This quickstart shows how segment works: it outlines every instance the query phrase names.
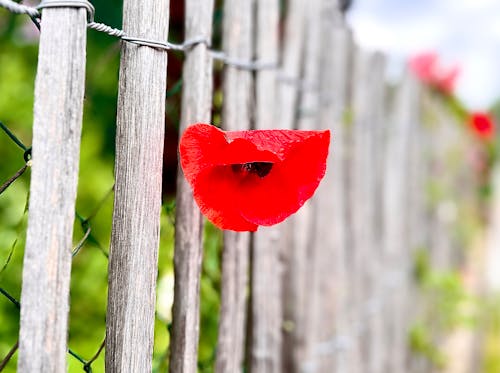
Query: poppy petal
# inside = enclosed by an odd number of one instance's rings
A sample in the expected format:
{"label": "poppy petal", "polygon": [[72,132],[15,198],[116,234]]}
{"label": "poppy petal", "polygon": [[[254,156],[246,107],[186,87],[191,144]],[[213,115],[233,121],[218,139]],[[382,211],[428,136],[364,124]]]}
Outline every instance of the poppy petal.
{"label": "poppy petal", "polygon": [[194,187],[193,194],[196,201],[202,213],[215,225],[222,229],[228,229],[236,231],[256,231],[258,227],[255,223],[250,222],[242,217],[240,212],[234,201],[241,198],[241,196],[238,191],[238,185],[232,174],[232,170],[228,167],[223,167],[219,166],[202,172],[197,179],[197,183]]}
{"label": "poppy petal", "polygon": [[286,159],[282,162],[275,164],[268,176],[253,183],[240,184],[240,193],[245,197],[239,199],[241,214],[250,221],[260,225],[272,225],[280,222],[295,212],[313,195],[326,171],[326,161],[330,138],[328,131],[310,133],[307,139],[301,142],[296,142],[288,151]]}
{"label": "poppy petal", "polygon": [[196,124],[188,127],[183,134],[179,145],[180,161],[185,177],[192,186],[195,179],[203,170],[213,166],[220,153],[227,145],[227,141],[224,133],[215,126],[204,124]]}
{"label": "poppy petal", "polygon": [[228,139],[245,139],[253,143],[258,149],[272,151],[279,159],[284,160],[290,150],[294,148],[297,145],[311,137],[315,137],[320,133],[324,133],[329,131],[313,131],[291,130],[254,130],[250,131],[242,131],[226,132]]}
{"label": "poppy petal", "polygon": [[259,150],[255,144],[248,140],[241,138],[236,138],[226,145],[217,158],[216,163],[221,165],[228,164],[240,164],[256,162],[274,162],[279,161],[279,158],[269,150]]}

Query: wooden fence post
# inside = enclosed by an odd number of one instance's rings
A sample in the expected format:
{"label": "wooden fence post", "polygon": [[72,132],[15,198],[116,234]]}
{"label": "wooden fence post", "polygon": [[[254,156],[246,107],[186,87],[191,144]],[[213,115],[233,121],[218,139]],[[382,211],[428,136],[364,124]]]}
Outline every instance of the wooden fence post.
{"label": "wooden fence post", "polygon": [[369,295],[367,290],[369,289],[367,265],[366,257],[369,253],[371,231],[368,206],[369,200],[370,177],[371,173],[369,161],[371,145],[369,131],[373,130],[370,126],[370,99],[367,89],[367,83],[370,79],[369,53],[354,45],[353,54],[352,99],[351,109],[352,119],[351,134],[352,138],[351,159],[351,189],[350,200],[352,219],[352,244],[350,248],[351,266],[350,274],[351,294],[349,301],[351,305],[351,322],[350,334],[352,338],[351,343],[351,368],[353,372],[359,373],[367,370],[368,357],[366,347],[366,319],[364,312]]}
{"label": "wooden fence post", "polygon": [[[157,257],[159,241],[159,223],[161,203],[162,159],[163,151],[167,54],[163,51],[130,43],[123,43],[120,70],[117,122],[115,173],[116,177],[114,210],[109,263],[109,282],[106,339],[106,372],[151,372],[155,311],[155,290],[157,274]],[[128,35],[157,40],[167,40],[169,15],[169,0],[125,0],[123,10],[123,29]]]}
{"label": "wooden fence post", "polygon": [[[197,372],[197,357],[199,333],[199,311],[200,297],[199,293],[202,257],[203,219],[198,207],[194,201],[191,189],[179,166],[177,181],[175,247],[174,258],[175,280],[172,331],[170,345],[170,372]],[[210,122],[212,98],[212,59],[206,44],[201,43],[186,52],[183,75],[182,108],[180,124],[180,134],[184,131],[189,124],[202,122],[206,123]],[[211,38],[213,5],[213,0],[187,0],[185,14],[185,36],[186,40],[203,36],[209,42]]]}
{"label": "wooden fence post", "polygon": [[[221,306],[216,363],[216,371],[220,373],[226,372],[233,373],[240,372],[242,368],[245,339],[245,334],[247,291],[249,264],[250,234],[245,232],[224,231],[224,247],[222,258]],[[244,70],[227,64],[224,71],[222,124],[226,130],[250,130],[252,96],[252,72]],[[253,56],[252,39],[252,31],[254,4],[254,0],[229,0],[224,2],[223,43],[224,52],[231,58],[235,58],[251,62]]]}
{"label": "wooden fence post", "polygon": [[[344,36],[339,36],[345,44],[345,73],[346,78],[345,91],[345,103],[343,115],[343,126],[341,136],[343,156],[342,164],[344,168],[342,187],[345,192],[342,196],[344,207],[341,215],[344,222],[344,237],[343,242],[345,246],[343,261],[345,275],[344,282],[345,286],[343,291],[344,297],[342,301],[343,306],[341,312],[345,314],[339,336],[338,343],[342,360],[341,366],[350,372],[359,373],[359,362],[355,332],[356,312],[356,294],[357,278],[355,274],[355,262],[356,256],[355,243],[355,215],[353,207],[354,193],[354,133],[353,128],[354,72],[354,60],[356,49],[352,31],[346,27]],[[333,136],[335,142],[335,134]]]}
{"label": "wooden fence post", "polygon": [[318,208],[317,212],[316,235],[319,239],[315,244],[325,246],[320,268],[323,293],[323,301],[321,305],[319,340],[316,350],[319,357],[319,372],[344,372],[348,370],[344,351],[340,343],[347,332],[347,321],[346,300],[348,285],[346,279],[347,222],[346,213],[348,206],[346,196],[347,190],[346,177],[347,173],[346,162],[347,151],[346,144],[346,129],[345,116],[347,100],[347,85],[349,80],[348,67],[348,56],[350,49],[349,34],[337,4],[326,0],[322,9],[322,34],[325,39],[322,49],[320,93],[320,101],[322,108],[319,119],[321,129],[331,128],[332,138],[325,177],[317,191]]}
{"label": "wooden fence post", "polygon": [[[281,266],[279,262],[280,237],[281,225],[270,227],[262,227],[253,235],[251,276],[251,330],[250,367],[252,372],[262,373],[281,372],[281,331],[282,321],[281,298]],[[256,39],[256,57],[258,61],[278,63],[279,0],[257,0]],[[275,69],[256,71],[256,96],[255,129],[270,129],[275,127],[278,119],[276,110],[277,76]]]}
{"label": "wooden fence post", "polygon": [[392,294],[389,298],[387,317],[386,341],[390,352],[385,370],[394,371],[404,371],[406,364],[406,339],[408,328],[407,312],[409,312],[407,295],[411,273],[412,258],[409,250],[408,231],[409,215],[407,210],[409,181],[408,182],[409,170],[411,131],[412,123],[415,119],[415,111],[418,104],[416,93],[416,84],[409,75],[405,75],[396,90],[394,106],[387,133],[387,148],[385,165],[384,212],[384,256],[385,266],[393,270],[398,269],[389,281],[393,282]]}
{"label": "wooden fence post", "polygon": [[[302,0],[289,0],[287,9],[284,34],[281,50],[281,61],[278,90],[278,114],[279,120],[277,124],[281,129],[291,129],[295,126],[299,87],[301,76],[302,49],[305,41],[306,2]],[[293,258],[294,244],[292,237],[293,231],[293,217],[280,225],[280,229],[282,237],[281,248],[281,256],[284,267],[282,281],[282,295],[283,329],[282,341],[283,347],[283,370],[291,373],[296,365],[294,354],[295,350],[295,339],[297,323],[296,310],[293,305],[300,303],[298,291],[301,285],[299,278],[293,273],[294,263],[298,258]]]}
{"label": "wooden fence post", "polygon": [[367,225],[369,229],[369,241],[365,258],[367,274],[367,295],[365,299],[365,310],[364,314],[366,318],[369,346],[368,371],[375,373],[382,373],[386,371],[383,362],[385,351],[384,310],[386,294],[384,283],[386,272],[382,261],[383,257],[383,196],[384,181],[383,177],[385,141],[384,137],[386,128],[384,119],[386,99],[386,68],[384,56],[379,51],[371,54],[369,59],[370,71],[370,79],[364,83],[370,99],[370,104],[366,119],[368,123],[367,128],[370,146],[366,155],[365,164],[367,170],[369,170],[370,186],[367,192]]}
{"label": "wooden fence post", "polygon": [[30,190],[29,215],[23,272],[18,372],[66,372],[66,361],[67,347],[72,240],[78,174],[86,58],[86,10],[82,8],[70,8],[72,1],[68,1],[68,8],[48,8],[43,11],[35,94],[33,134],[33,163]]}
{"label": "wooden fence post", "polygon": [[[317,194],[311,200],[307,201],[292,218],[293,230],[292,236],[293,240],[292,251],[288,254],[294,257],[291,268],[291,275],[295,277],[298,285],[296,303],[292,304],[295,310],[294,349],[294,368],[295,372],[313,371],[317,370],[318,362],[317,355],[314,350],[317,340],[320,304],[321,300],[320,277],[320,264],[324,246],[317,244],[316,240],[321,238],[314,235],[317,222]],[[320,96],[319,92],[320,78],[320,61],[323,37],[320,27],[320,0],[310,0],[307,5],[305,16],[304,45],[302,51],[302,74],[301,89],[297,106],[294,110],[297,116],[297,129],[302,130],[319,130],[320,106]]]}

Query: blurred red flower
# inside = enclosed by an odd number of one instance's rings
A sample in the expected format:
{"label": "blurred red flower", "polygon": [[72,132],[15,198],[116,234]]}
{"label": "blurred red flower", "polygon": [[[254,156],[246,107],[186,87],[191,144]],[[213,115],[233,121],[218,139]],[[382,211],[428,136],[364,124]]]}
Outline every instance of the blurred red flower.
{"label": "blurred red flower", "polygon": [[448,95],[452,94],[454,91],[457,79],[460,73],[460,69],[459,66],[454,66],[447,69],[441,69],[437,75],[434,84],[435,88],[444,93]]}
{"label": "blurred red flower", "polygon": [[326,171],[326,161],[330,140],[330,131],[264,130],[242,131],[223,131],[209,124],[194,124],[187,128],[181,138],[179,148],[181,166],[185,176],[193,189],[193,195],[203,214],[219,228],[237,231],[256,231],[259,225],[268,226],[279,223],[298,210],[314,193]]}
{"label": "blurred red flower", "polygon": [[460,73],[460,69],[458,65],[450,67],[444,67],[439,61],[438,55],[434,52],[425,52],[414,56],[410,59],[409,64],[410,69],[422,82],[443,93],[448,95],[453,93],[457,79]]}
{"label": "blurred red flower", "polygon": [[427,84],[431,84],[435,78],[435,71],[438,61],[438,55],[434,52],[427,52],[416,55],[409,60],[409,66],[411,70],[422,82]]}
{"label": "blurred red flower", "polygon": [[475,112],[470,115],[469,120],[469,124],[474,133],[480,138],[485,140],[489,140],[494,136],[495,132],[495,126],[494,122],[492,118],[489,114],[482,112]]}

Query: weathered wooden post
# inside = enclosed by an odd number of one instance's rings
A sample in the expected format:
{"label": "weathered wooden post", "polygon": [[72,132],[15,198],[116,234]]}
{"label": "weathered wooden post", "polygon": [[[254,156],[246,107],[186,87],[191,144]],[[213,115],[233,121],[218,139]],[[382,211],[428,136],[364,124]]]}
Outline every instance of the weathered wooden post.
{"label": "weathered wooden post", "polygon": [[[106,372],[151,372],[155,310],[155,290],[157,274],[157,256],[159,241],[159,223],[161,203],[162,159],[163,148],[167,55],[165,51],[124,42],[122,51],[119,84],[117,123],[115,173],[116,177],[114,210],[110,252],[106,344]],[[166,41],[168,36],[169,0],[125,0],[123,10],[123,28],[127,35],[143,38]]]}
{"label": "weathered wooden post", "polygon": [[[311,200],[307,201],[297,213],[292,217],[293,231],[293,245],[289,254],[294,258],[291,269],[291,275],[295,277],[298,286],[295,290],[298,297],[293,305],[295,313],[294,348],[294,370],[298,372],[316,370],[318,366],[318,356],[315,352],[315,347],[317,340],[320,304],[320,274],[319,267],[323,250],[322,245],[317,245],[316,240],[321,238],[314,235],[316,227],[317,194]],[[320,20],[321,0],[309,0],[307,6],[305,14],[306,19],[304,32],[305,40],[302,50],[302,77],[298,104],[295,110],[297,117],[297,128],[301,130],[319,130],[320,108],[320,96],[319,92],[320,78],[320,60],[324,38],[321,34],[321,25]]]}
{"label": "weathered wooden post", "polygon": [[390,346],[390,355],[386,364],[386,370],[395,371],[404,371],[406,356],[405,340],[407,331],[406,315],[409,310],[407,301],[408,284],[412,259],[408,245],[408,229],[409,215],[407,210],[408,198],[408,189],[409,163],[412,123],[415,119],[415,112],[418,108],[418,99],[415,81],[409,75],[405,75],[397,88],[393,110],[389,127],[387,133],[387,148],[385,164],[384,229],[384,256],[385,266],[392,269],[402,269],[398,276],[392,276],[391,282],[398,281],[398,288],[388,300],[386,343]]}
{"label": "weathered wooden post", "polygon": [[[222,262],[221,307],[216,364],[216,371],[220,373],[226,372],[233,373],[242,371],[243,354],[245,342],[245,333],[247,290],[249,266],[249,254],[250,234],[245,232],[224,231],[224,246]],[[252,72],[244,70],[227,64],[224,71],[222,125],[228,130],[246,130],[250,128],[250,124],[252,97]],[[253,1],[245,0],[230,0],[224,2],[223,45],[223,49],[227,56],[246,61],[252,61],[252,47]]]}
{"label": "weathered wooden post", "polygon": [[[281,332],[282,320],[281,297],[281,266],[279,261],[281,234],[280,225],[270,227],[260,227],[253,237],[251,274],[251,331],[250,366],[252,372],[281,372]],[[278,63],[279,1],[275,0],[257,0],[256,38],[256,59],[264,63]],[[278,120],[276,108],[277,78],[277,73],[275,69],[265,69],[256,72],[256,82],[255,129],[268,129],[275,128]]]}
{"label": "weathered wooden post", "polygon": [[[302,50],[305,40],[306,2],[299,0],[291,0],[288,5],[285,21],[285,27],[283,40],[281,48],[280,71],[278,89],[278,118],[277,127],[284,129],[292,129],[296,122],[296,110],[299,94],[299,88],[301,77]],[[296,365],[294,354],[297,316],[295,305],[301,303],[300,295],[301,280],[294,272],[294,263],[301,260],[294,255],[293,241],[292,237],[293,231],[293,218],[281,224],[280,229],[282,237],[281,242],[282,260],[284,267],[282,282],[282,305],[284,322],[283,335],[283,371],[292,371]]]}
{"label": "weathered wooden post", "polygon": [[[193,198],[191,189],[179,167],[177,182],[176,213],[175,248],[174,258],[175,280],[174,298],[169,371],[174,372],[197,372],[197,357],[199,333],[199,294],[202,256],[203,218]],[[212,98],[212,60],[207,44],[201,43],[186,51],[186,57],[183,74],[183,91],[180,130],[181,134],[189,124],[201,122],[206,123],[210,122]],[[209,42],[211,38],[213,4],[213,0],[186,0],[185,35],[186,40],[203,37]]]}
{"label": "weathered wooden post", "polygon": [[370,98],[370,103],[367,120],[369,122],[368,133],[370,146],[366,155],[365,163],[366,169],[370,170],[369,177],[369,188],[367,192],[367,220],[366,224],[369,228],[369,241],[365,258],[367,274],[367,293],[365,298],[367,327],[369,344],[368,371],[375,373],[385,373],[384,359],[385,349],[384,337],[385,335],[383,319],[384,315],[383,304],[385,295],[384,282],[386,272],[383,263],[383,211],[384,183],[383,174],[385,157],[383,157],[385,146],[384,138],[386,126],[385,127],[386,86],[385,59],[381,53],[377,52],[370,55],[369,62],[371,67],[370,78],[366,83],[366,88]]}
{"label": "weathered wooden post", "polygon": [[[33,161],[30,191],[29,213],[22,283],[18,372],[65,372],[67,368],[66,361],[67,347],[72,238],[78,174],[86,58],[86,30],[87,14],[85,8],[79,8],[81,2],[68,0],[67,7],[47,8],[43,11],[35,94],[33,134]],[[45,0],[45,6],[50,6],[51,0]]]}
{"label": "weathered wooden post", "polygon": [[323,0],[321,11],[321,33],[323,40],[320,65],[321,77],[319,88],[321,109],[319,123],[321,129],[331,129],[333,138],[330,147],[325,177],[316,192],[317,200],[315,234],[319,239],[314,242],[321,254],[319,269],[321,276],[320,286],[322,299],[318,327],[318,342],[314,350],[318,355],[318,372],[344,372],[348,370],[344,352],[340,343],[347,332],[346,320],[348,315],[346,308],[347,283],[346,278],[347,270],[346,266],[347,234],[346,214],[347,208],[346,187],[346,126],[344,118],[347,101],[347,85],[350,78],[347,67],[350,48],[349,32],[346,27],[337,2]]}
{"label": "weathered wooden post", "polygon": [[347,253],[349,293],[348,305],[349,325],[348,329],[349,343],[348,357],[349,363],[349,370],[355,373],[365,372],[366,357],[363,353],[362,344],[364,340],[361,335],[363,331],[365,319],[363,315],[363,309],[365,297],[366,277],[364,256],[368,242],[366,225],[368,224],[366,211],[367,197],[366,178],[366,166],[369,123],[366,119],[369,115],[368,110],[370,99],[367,94],[366,87],[370,72],[368,61],[368,54],[353,43],[350,52],[351,76],[349,104],[349,122],[347,140],[348,153],[347,188],[349,231]]}

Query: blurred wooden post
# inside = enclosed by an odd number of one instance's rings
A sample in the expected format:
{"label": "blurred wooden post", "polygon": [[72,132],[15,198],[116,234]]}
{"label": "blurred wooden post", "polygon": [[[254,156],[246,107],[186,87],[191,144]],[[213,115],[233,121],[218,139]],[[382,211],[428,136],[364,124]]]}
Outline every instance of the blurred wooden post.
{"label": "blurred wooden post", "polygon": [[[250,234],[245,232],[224,231],[224,247],[222,259],[221,308],[216,363],[216,371],[220,373],[234,373],[242,371],[245,336],[247,290],[249,266]],[[226,130],[246,130],[250,128],[252,97],[252,72],[226,64],[224,72],[222,124]],[[224,2],[223,41],[223,49],[227,56],[250,62],[253,56],[252,29],[254,2],[249,0],[230,0]]]}
{"label": "blurred wooden post", "polygon": [[492,171],[492,202],[491,209],[489,213],[489,227],[486,232],[486,247],[485,254],[486,258],[485,263],[485,288],[490,293],[498,293],[500,289],[500,273],[498,270],[498,263],[500,263],[500,182],[500,164],[497,162]]}
{"label": "blurred wooden post", "polygon": [[370,101],[369,114],[366,120],[370,123],[369,132],[370,146],[366,155],[366,168],[370,170],[370,179],[368,193],[368,205],[367,224],[370,230],[369,235],[370,242],[365,259],[367,263],[367,275],[368,296],[365,302],[367,309],[365,314],[367,319],[368,328],[369,352],[368,371],[375,373],[385,373],[384,358],[386,345],[384,341],[384,310],[386,294],[384,284],[383,246],[383,190],[384,186],[383,179],[385,142],[384,137],[386,128],[385,123],[386,88],[385,59],[381,53],[377,52],[370,55],[369,62],[370,68],[370,80],[366,82],[366,88],[369,93]]}
{"label": "blurred wooden post", "polygon": [[[430,182],[447,190],[456,192],[438,198],[433,201],[431,233],[429,242],[430,252],[430,261],[433,267],[440,270],[449,270],[453,268],[454,264],[453,262],[455,249],[455,245],[452,238],[448,233],[452,227],[456,218],[456,200],[460,193],[459,189],[455,182],[458,170],[450,160],[450,154],[455,151],[459,138],[459,134],[455,126],[454,119],[450,117],[450,111],[432,96],[431,92],[427,92],[425,103],[425,108],[432,117],[432,134],[428,138],[432,154],[431,169],[431,178]],[[448,168],[448,172],[444,173],[440,171],[444,168]]]}
{"label": "blurred wooden post", "polygon": [[[346,92],[342,115],[342,131],[341,136],[343,156],[342,163],[344,170],[342,181],[343,195],[337,198],[343,198],[343,209],[340,215],[344,222],[343,229],[344,233],[343,242],[345,246],[342,265],[345,266],[345,272],[341,313],[345,315],[341,322],[341,327],[337,336],[337,343],[339,350],[339,372],[347,371],[355,373],[359,372],[359,362],[356,335],[356,309],[357,284],[355,243],[355,213],[352,207],[354,202],[354,136],[353,123],[354,77],[355,71],[354,66],[356,47],[352,31],[346,27],[345,34],[338,37],[345,42],[345,77],[346,81],[345,88]],[[336,144],[334,132],[334,145]]]}
{"label": "blurred wooden post", "polygon": [[[428,250],[428,244],[430,231],[429,228],[431,223],[428,218],[429,201],[427,197],[428,177],[427,163],[429,155],[426,129],[422,122],[423,114],[421,83],[416,83],[418,91],[413,112],[414,120],[412,124],[411,133],[409,176],[408,198],[411,213],[409,224],[410,229],[408,239],[411,251],[412,259],[414,259],[416,251]],[[408,327],[411,328],[416,319],[421,317],[424,304],[420,290],[420,285],[414,276],[410,279],[407,299],[411,300],[411,305],[406,317]],[[426,368],[422,370],[422,363],[425,363],[424,358],[410,351],[408,356],[406,370],[413,372],[419,372],[429,370]],[[386,343],[388,351],[390,348],[390,344]]]}
{"label": "blurred wooden post", "polygon": [[[155,292],[157,273],[157,257],[159,241],[159,225],[161,202],[162,163],[164,128],[167,57],[165,51],[125,42],[122,46],[120,70],[117,122],[115,173],[116,177],[114,210],[109,263],[109,282],[106,339],[106,372],[151,372],[155,313]],[[168,40],[169,0],[125,0],[123,10],[123,28],[127,35],[156,40]]]}
{"label": "blurred wooden post", "polygon": [[413,79],[406,73],[401,83],[397,88],[392,116],[387,134],[387,146],[385,174],[386,181],[384,203],[385,241],[384,245],[385,253],[385,266],[392,269],[393,273],[388,282],[389,288],[385,291],[389,291],[393,294],[388,298],[389,302],[388,306],[386,339],[390,353],[385,371],[406,371],[406,341],[409,324],[406,316],[410,310],[407,295],[409,287],[409,279],[411,275],[412,255],[409,249],[408,232],[409,215],[408,211],[409,169],[409,161],[412,123],[415,119],[414,111],[418,109],[418,102],[416,94],[416,85]]}
{"label": "blurred wooden post", "polygon": [[276,124],[283,129],[292,129],[295,125],[299,83],[301,71],[302,49],[304,45],[305,37],[304,32],[305,22],[306,2],[302,0],[289,0],[285,21],[285,27],[281,50],[281,62],[278,91],[279,105],[279,122]]}
{"label": "blurred wooden post", "polygon": [[[169,371],[174,372],[197,372],[199,328],[200,296],[199,294],[202,256],[203,218],[193,198],[191,189],[179,166],[177,180],[176,213],[175,248],[174,259],[175,281],[172,328],[170,347],[170,360]],[[195,46],[186,52],[183,75],[182,108],[180,124],[180,135],[191,124],[202,122],[209,123],[211,115],[212,93],[212,61],[207,45],[202,43]],[[185,35],[186,40],[203,36],[209,42],[211,38],[213,5],[213,0],[186,0]]]}
{"label": "blurred wooden post", "polygon": [[[292,237],[294,241],[291,254],[297,259],[292,262],[291,273],[296,278],[299,284],[297,302],[293,306],[295,310],[294,351],[295,372],[316,371],[318,364],[317,355],[315,349],[317,340],[320,304],[321,299],[320,276],[319,268],[325,248],[316,242],[322,238],[313,234],[316,228],[317,196],[313,196],[311,200],[307,201],[292,218],[294,226]],[[307,6],[305,14],[306,18],[304,34],[305,42],[302,51],[302,70],[303,74],[299,99],[297,107],[297,128],[301,130],[319,130],[320,106],[319,96],[320,73],[320,60],[322,48],[322,38],[320,26],[320,0],[309,0]]]}
{"label": "blurred wooden post", "polygon": [[347,226],[346,212],[348,207],[346,196],[347,189],[346,178],[346,160],[347,156],[345,115],[347,102],[347,87],[349,80],[348,57],[350,49],[349,33],[336,3],[326,0],[321,10],[322,36],[324,40],[322,46],[320,93],[320,101],[321,109],[319,121],[321,129],[331,128],[332,138],[327,164],[327,172],[316,193],[318,203],[316,229],[316,245],[324,249],[320,265],[322,296],[320,327],[318,331],[319,343],[316,348],[319,358],[319,372],[348,372],[344,350],[339,342],[347,331],[347,319],[346,303],[347,289],[346,274]]}
{"label": "blurred wooden post", "polygon": [[[292,129],[296,122],[298,92],[301,76],[301,70],[302,50],[305,39],[304,30],[305,26],[306,2],[302,0],[289,0],[287,9],[283,42],[281,49],[281,61],[278,90],[278,118],[277,127],[284,129]],[[281,242],[281,260],[284,264],[284,271],[282,281],[283,338],[283,371],[293,372],[296,365],[295,356],[295,339],[297,324],[297,304],[303,305],[301,287],[303,283],[293,270],[297,267],[294,263],[300,263],[303,259],[295,255],[293,236],[293,229],[294,225],[293,218],[281,224],[280,229],[282,237]]]}
{"label": "blurred wooden post", "polygon": [[69,0],[67,8],[48,8],[43,11],[35,92],[33,135],[33,162],[30,189],[29,213],[22,283],[18,371],[23,373],[34,372],[65,372],[67,368],[66,360],[67,348],[72,239],[78,175],[86,58],[86,10],[82,8],[71,8]]}
{"label": "blurred wooden post", "polygon": [[[281,298],[281,266],[279,262],[279,254],[281,235],[281,225],[270,227],[260,227],[253,237],[252,253],[251,304],[251,331],[250,366],[252,372],[260,373],[281,372],[281,331],[282,321]],[[257,0],[256,39],[256,55],[257,61],[278,63],[279,0]],[[276,108],[277,76],[275,69],[265,69],[256,72],[256,100],[255,129],[274,129],[278,120]]]}
{"label": "blurred wooden post", "polygon": [[371,186],[371,171],[369,161],[371,145],[370,140],[370,131],[373,131],[370,115],[370,107],[371,99],[367,85],[370,80],[370,66],[369,53],[356,46],[354,52],[352,90],[352,121],[351,186],[352,190],[350,197],[352,220],[352,247],[350,247],[352,261],[351,275],[352,293],[350,301],[352,306],[351,314],[351,328],[350,333],[352,337],[351,354],[352,371],[358,373],[367,371],[368,360],[366,331],[367,319],[365,312],[369,295],[368,289],[372,286],[368,281],[368,261],[369,253],[372,243],[370,239],[372,233],[369,218],[369,193]]}

